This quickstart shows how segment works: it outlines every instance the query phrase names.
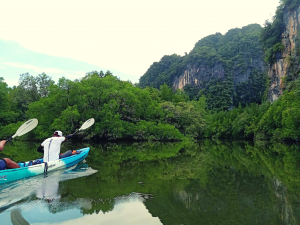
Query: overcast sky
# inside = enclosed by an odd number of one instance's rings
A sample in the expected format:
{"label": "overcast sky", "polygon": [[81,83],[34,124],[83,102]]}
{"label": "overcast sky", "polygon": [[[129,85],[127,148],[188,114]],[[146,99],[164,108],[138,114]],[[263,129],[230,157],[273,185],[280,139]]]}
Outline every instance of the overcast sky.
{"label": "overcast sky", "polygon": [[175,53],[181,55],[191,50],[197,41],[204,37],[217,32],[224,34],[231,28],[240,28],[249,24],[257,23],[263,25],[264,21],[271,18],[279,4],[279,0],[255,0],[251,1],[237,0],[134,0],[111,0],[107,1],[101,0],[53,0],[49,1],[41,0],[0,0],[0,39],[14,41],[31,50],[49,55],[67,57],[109,69],[119,70],[136,78],[135,82],[145,73],[152,63],[160,60],[163,56]]}

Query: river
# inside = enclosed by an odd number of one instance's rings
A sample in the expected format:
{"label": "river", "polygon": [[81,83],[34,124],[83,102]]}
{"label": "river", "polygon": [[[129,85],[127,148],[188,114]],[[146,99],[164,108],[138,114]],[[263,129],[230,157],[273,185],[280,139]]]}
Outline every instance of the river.
{"label": "river", "polygon": [[[44,225],[48,224],[69,225],[95,224],[124,225],[180,225],[261,224],[300,224],[300,146],[296,144],[289,144],[265,142],[229,141],[219,141],[206,140],[197,143],[191,142],[161,143],[152,142],[132,143],[107,143],[103,144],[68,142],[63,144],[62,151],[91,146],[91,152],[84,162],[74,167],[49,173],[47,177],[39,176],[6,184],[0,187],[0,224],[27,224]],[[16,161],[24,161],[40,157],[36,150],[40,143],[31,143],[14,141],[6,146],[0,157],[8,157]]]}

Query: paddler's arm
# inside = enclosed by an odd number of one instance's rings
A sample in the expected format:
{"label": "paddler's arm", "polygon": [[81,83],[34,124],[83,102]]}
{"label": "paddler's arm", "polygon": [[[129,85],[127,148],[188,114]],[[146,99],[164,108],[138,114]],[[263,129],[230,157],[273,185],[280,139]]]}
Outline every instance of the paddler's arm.
{"label": "paddler's arm", "polygon": [[65,139],[65,140],[70,139],[73,137],[73,134],[70,134],[66,136]]}
{"label": "paddler's arm", "polygon": [[0,143],[0,152],[3,150],[6,143],[6,140],[2,140]]}
{"label": "paddler's arm", "polygon": [[67,140],[72,138],[73,134],[70,134],[64,137],[63,135],[63,137],[59,137],[61,142],[62,143],[66,141]]}
{"label": "paddler's arm", "polygon": [[44,153],[44,146],[40,145],[37,149],[38,152],[43,153]]}

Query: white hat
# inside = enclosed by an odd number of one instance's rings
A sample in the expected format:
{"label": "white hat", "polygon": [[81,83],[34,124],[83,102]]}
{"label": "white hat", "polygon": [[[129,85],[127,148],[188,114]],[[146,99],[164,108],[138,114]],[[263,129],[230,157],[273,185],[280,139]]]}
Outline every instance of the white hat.
{"label": "white hat", "polygon": [[59,131],[55,131],[54,134],[61,137],[63,136],[63,133],[62,132],[58,130]]}

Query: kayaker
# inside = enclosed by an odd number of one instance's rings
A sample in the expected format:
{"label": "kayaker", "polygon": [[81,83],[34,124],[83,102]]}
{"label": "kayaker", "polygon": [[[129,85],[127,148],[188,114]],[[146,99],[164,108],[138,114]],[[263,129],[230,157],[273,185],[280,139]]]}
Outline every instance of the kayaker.
{"label": "kayaker", "polygon": [[[4,159],[0,159],[0,170],[10,169],[19,168],[21,167],[15,162],[8,158],[2,158]],[[0,143],[0,153],[3,150],[6,143],[6,140],[2,140]]]}
{"label": "kayaker", "polygon": [[60,151],[61,143],[65,141],[67,139],[72,137],[72,135],[67,135],[69,136],[64,137],[62,132],[58,130],[54,132],[53,137],[47,139],[38,147],[37,151],[41,153],[44,153],[44,158],[43,156],[44,162],[54,161],[60,158],[64,158],[72,155],[72,151],[70,150],[61,155],[60,156]]}

